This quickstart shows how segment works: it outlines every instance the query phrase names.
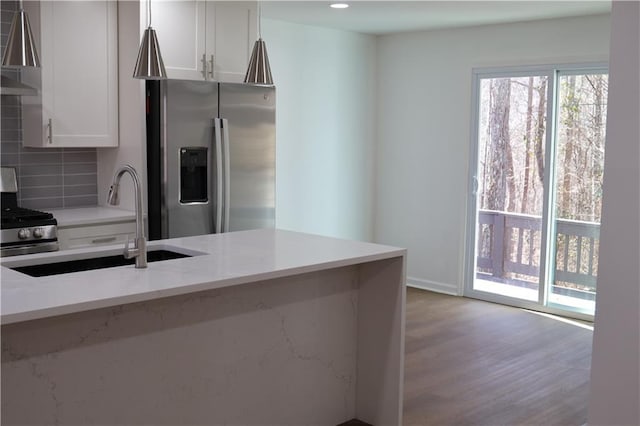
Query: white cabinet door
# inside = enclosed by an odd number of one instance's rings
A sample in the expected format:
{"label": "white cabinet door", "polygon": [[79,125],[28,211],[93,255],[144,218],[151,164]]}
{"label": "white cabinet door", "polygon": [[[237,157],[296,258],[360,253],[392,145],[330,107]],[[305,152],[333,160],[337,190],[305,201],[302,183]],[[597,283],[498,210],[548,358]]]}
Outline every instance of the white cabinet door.
{"label": "white cabinet door", "polygon": [[[169,78],[197,80],[207,80],[239,82],[243,81],[252,47],[257,35],[257,2],[243,1],[168,0],[170,1],[151,1],[151,26],[155,29],[166,70]],[[147,4],[145,0],[141,4],[141,28],[147,28]]]}
{"label": "white cabinet door", "polygon": [[117,3],[110,1],[45,1],[38,3],[25,1],[25,8],[29,8],[35,37],[39,42],[41,69],[24,69],[23,80],[39,88],[39,96],[23,98],[24,145],[36,147],[112,147],[118,145],[118,118]]}
{"label": "white cabinet door", "polygon": [[[151,26],[155,29],[163,61],[169,78],[199,80],[205,79],[205,61],[209,59],[206,55],[206,29],[207,5],[205,1],[170,0],[172,1],[151,1]],[[141,28],[145,29],[148,25],[147,16],[147,1],[141,1]]]}
{"label": "white cabinet door", "polygon": [[257,38],[257,3],[240,1],[215,1],[215,47],[214,78],[219,81],[234,82],[243,82],[253,45]]}

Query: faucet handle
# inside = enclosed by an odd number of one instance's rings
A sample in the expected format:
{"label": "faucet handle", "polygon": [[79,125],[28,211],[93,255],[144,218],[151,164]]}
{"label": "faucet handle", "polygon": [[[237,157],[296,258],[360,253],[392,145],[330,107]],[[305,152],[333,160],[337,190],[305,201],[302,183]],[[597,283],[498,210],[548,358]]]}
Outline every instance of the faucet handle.
{"label": "faucet handle", "polygon": [[126,240],[123,252],[124,257],[128,259],[129,257],[129,236],[127,233]]}
{"label": "faucet handle", "polygon": [[136,247],[135,247],[131,249],[129,247],[129,235],[127,235],[127,240],[126,240],[124,249],[123,254],[126,259],[130,259],[134,257],[138,254],[138,251]]}

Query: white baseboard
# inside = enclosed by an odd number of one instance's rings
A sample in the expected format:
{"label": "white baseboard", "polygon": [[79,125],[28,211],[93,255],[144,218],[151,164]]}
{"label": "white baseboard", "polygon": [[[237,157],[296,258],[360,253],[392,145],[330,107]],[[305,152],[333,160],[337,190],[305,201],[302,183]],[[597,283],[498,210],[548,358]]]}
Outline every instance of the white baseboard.
{"label": "white baseboard", "polygon": [[407,277],[407,286],[426,290],[441,293],[457,296],[461,295],[458,290],[458,286],[454,284],[449,284],[430,281],[413,277]]}

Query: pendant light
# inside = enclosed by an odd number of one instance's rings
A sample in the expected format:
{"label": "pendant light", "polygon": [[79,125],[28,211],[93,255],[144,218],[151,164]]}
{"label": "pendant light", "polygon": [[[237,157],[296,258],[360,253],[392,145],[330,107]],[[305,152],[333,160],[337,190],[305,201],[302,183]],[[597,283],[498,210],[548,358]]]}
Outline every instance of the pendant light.
{"label": "pendant light", "polygon": [[140,46],[133,76],[134,78],[150,80],[159,80],[167,78],[165,67],[162,59],[158,42],[155,30],[151,26],[151,0],[147,0],[148,9],[147,11],[148,25],[144,32]]}
{"label": "pendant light", "polygon": [[244,83],[263,85],[273,85],[273,81],[265,43],[261,37],[261,3],[258,1],[258,40],[255,42],[244,81]]}
{"label": "pendant light", "polygon": [[22,1],[20,1],[19,9],[15,14],[11,25],[6,47],[2,60],[2,66],[9,67],[40,67],[40,62],[34,40],[31,30],[28,17],[22,6]]}

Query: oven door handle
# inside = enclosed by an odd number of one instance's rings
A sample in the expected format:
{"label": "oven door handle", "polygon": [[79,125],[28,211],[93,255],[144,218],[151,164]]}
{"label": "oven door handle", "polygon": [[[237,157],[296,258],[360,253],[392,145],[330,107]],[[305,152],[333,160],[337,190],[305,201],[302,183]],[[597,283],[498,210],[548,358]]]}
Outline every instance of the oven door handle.
{"label": "oven door handle", "polygon": [[0,250],[0,257],[14,256],[17,255],[32,254],[46,252],[59,251],[59,243],[56,241],[51,242],[41,243],[23,246],[3,247]]}

